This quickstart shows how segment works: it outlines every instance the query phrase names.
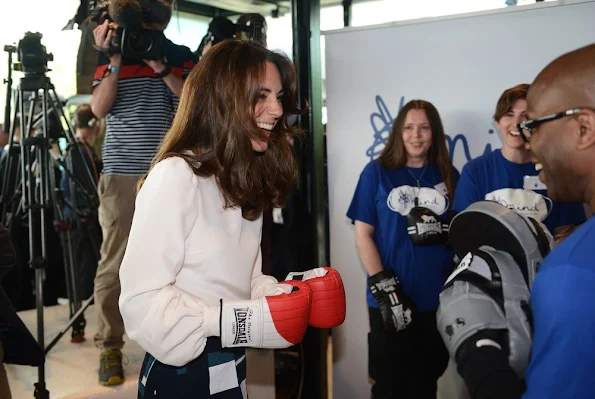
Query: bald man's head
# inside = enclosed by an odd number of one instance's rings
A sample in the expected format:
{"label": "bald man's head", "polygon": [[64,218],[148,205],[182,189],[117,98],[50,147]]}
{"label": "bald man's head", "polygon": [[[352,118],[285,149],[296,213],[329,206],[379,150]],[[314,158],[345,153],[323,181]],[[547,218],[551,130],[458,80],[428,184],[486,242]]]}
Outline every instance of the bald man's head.
{"label": "bald man's head", "polygon": [[[553,61],[538,74],[528,93],[529,113],[540,111],[539,116],[560,111],[564,109],[587,107],[595,107],[595,44],[593,44],[562,55]],[[536,107],[535,111],[531,107]]]}
{"label": "bald man's head", "polygon": [[565,54],[554,60],[540,72],[529,90],[527,97],[527,117],[532,120],[551,115],[557,115],[540,123],[534,123],[528,148],[533,152],[536,164],[544,166],[539,178],[548,186],[548,194],[552,199],[562,201],[595,201],[595,44]]}

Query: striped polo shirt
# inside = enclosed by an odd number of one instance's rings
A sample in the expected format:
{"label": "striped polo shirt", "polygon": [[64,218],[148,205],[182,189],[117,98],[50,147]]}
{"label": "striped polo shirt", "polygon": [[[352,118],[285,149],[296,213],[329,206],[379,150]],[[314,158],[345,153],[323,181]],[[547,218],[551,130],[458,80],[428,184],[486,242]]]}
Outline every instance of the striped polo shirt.
{"label": "striped polo shirt", "polygon": [[[142,175],[146,173],[161,141],[170,126],[177,108],[179,99],[170,90],[162,79],[157,77],[153,70],[148,66],[135,60],[123,59],[119,74],[118,89],[116,99],[106,118],[107,128],[102,153],[104,166],[103,175]],[[166,39],[163,48],[164,58],[172,68],[172,73],[179,77],[186,78],[195,64],[195,55],[186,47],[177,45]],[[100,55],[94,78],[93,87],[97,86],[104,76],[109,65],[109,59]]]}

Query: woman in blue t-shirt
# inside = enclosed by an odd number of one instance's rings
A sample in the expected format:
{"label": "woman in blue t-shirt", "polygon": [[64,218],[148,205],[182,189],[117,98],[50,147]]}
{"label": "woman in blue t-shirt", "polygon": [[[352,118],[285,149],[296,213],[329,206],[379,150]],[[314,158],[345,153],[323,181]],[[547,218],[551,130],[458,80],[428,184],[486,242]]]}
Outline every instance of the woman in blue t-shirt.
{"label": "woman in blue t-shirt", "polygon": [[368,274],[367,302],[369,309],[370,330],[368,342],[369,350],[369,374],[374,383],[372,389],[372,398],[436,398],[437,379],[443,374],[448,362],[448,354],[437,330],[435,315],[442,285],[453,268],[453,254],[446,244],[447,228],[450,217],[450,201],[459,175],[449,160],[444,131],[439,113],[431,103],[421,100],[413,100],[405,105],[398,114],[385,147],[380,157],[366,166],[361,175],[347,215],[354,221],[356,242],[360,259]]}
{"label": "woman in blue t-shirt", "polygon": [[453,211],[459,212],[465,209],[471,204],[480,200],[490,200],[498,202],[525,215],[543,222],[553,235],[557,227],[568,225],[577,225],[583,223],[586,219],[583,205],[579,203],[552,202],[547,196],[545,185],[538,178],[539,167],[531,162],[532,158],[531,152],[525,148],[525,144],[518,131],[517,124],[525,120],[527,104],[526,100],[529,84],[520,84],[503,92],[497,103],[494,118],[502,138],[502,148],[468,162],[464,167],[456,190]]}

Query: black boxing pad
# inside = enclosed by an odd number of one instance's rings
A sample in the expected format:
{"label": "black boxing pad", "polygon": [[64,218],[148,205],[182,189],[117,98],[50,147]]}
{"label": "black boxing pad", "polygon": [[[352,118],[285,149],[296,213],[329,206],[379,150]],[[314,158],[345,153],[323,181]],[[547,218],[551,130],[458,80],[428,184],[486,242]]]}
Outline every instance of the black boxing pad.
{"label": "black boxing pad", "polygon": [[521,269],[527,284],[531,287],[536,271],[549,251],[552,243],[551,235],[545,226],[538,222],[522,215],[498,203],[490,201],[480,201],[472,204],[466,209],[455,216],[450,224],[449,233],[449,239],[452,247],[458,257],[462,258],[468,253],[478,249],[484,245],[510,254]]}

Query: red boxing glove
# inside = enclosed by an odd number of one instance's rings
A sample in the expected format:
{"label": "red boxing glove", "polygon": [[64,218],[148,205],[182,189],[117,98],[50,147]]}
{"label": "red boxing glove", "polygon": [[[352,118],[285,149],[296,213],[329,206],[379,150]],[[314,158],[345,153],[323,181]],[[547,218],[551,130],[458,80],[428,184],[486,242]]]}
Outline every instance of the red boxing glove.
{"label": "red boxing glove", "polygon": [[297,344],[301,341],[306,332],[310,313],[311,299],[311,290],[306,283],[298,281],[289,281],[282,283],[286,286],[294,286],[293,290],[273,296],[266,296],[251,300],[221,300],[220,306],[212,306],[208,308],[205,317],[207,336],[221,336],[222,347],[284,348]]}
{"label": "red boxing glove", "polygon": [[[302,272],[293,272],[288,274],[286,280],[301,280],[308,284],[312,292],[312,305],[308,325],[319,328],[333,328],[339,326],[344,322],[346,314],[346,301],[343,283],[340,275],[337,270],[327,267],[322,267]],[[287,285],[288,281],[279,283]]]}

